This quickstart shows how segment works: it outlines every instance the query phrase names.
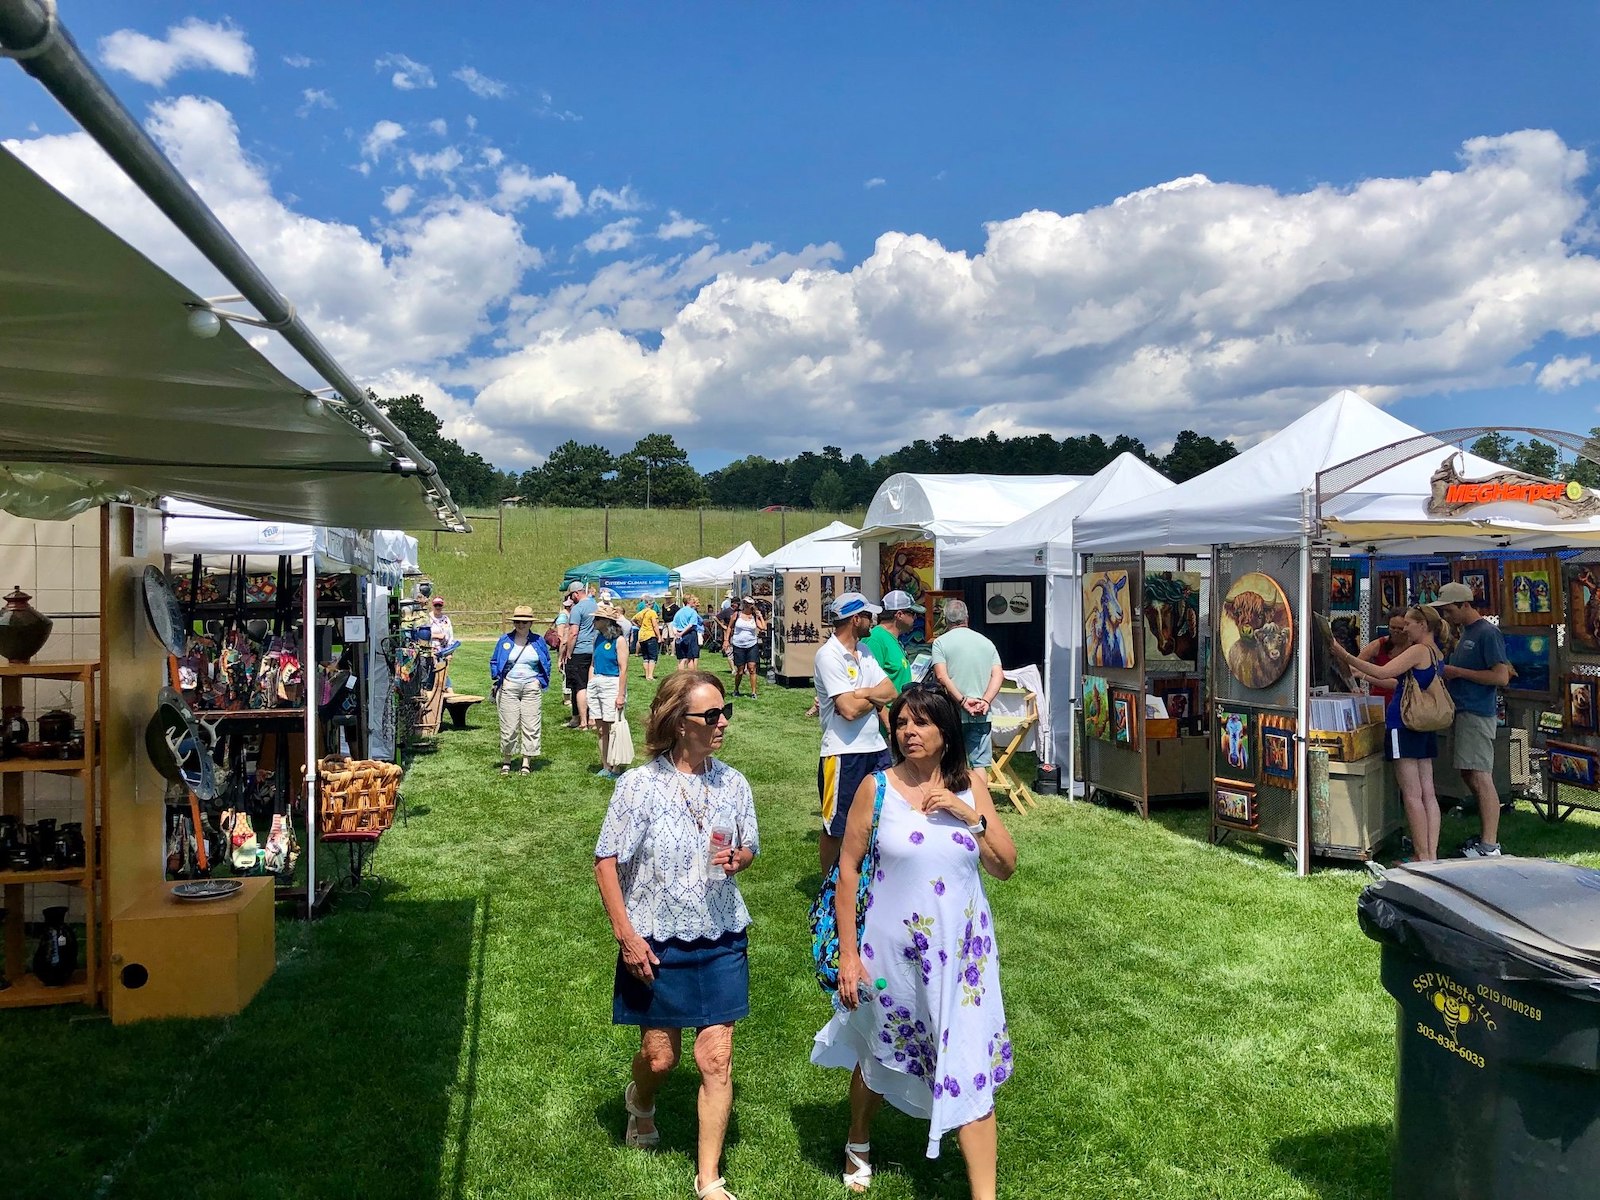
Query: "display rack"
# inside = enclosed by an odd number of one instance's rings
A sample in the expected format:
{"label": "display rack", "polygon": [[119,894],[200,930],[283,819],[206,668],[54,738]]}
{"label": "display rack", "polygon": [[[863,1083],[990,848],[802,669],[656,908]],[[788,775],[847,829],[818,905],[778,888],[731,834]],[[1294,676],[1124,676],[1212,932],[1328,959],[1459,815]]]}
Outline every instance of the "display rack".
{"label": "display rack", "polygon": [[[72,776],[80,780],[85,861],[83,866],[52,870],[0,871],[5,911],[4,944],[5,975],[11,986],[0,992],[0,1010],[70,1003],[97,1004],[100,991],[98,934],[98,777],[101,753],[97,741],[96,678],[100,668],[96,661],[0,665],[0,705],[20,706],[23,680],[49,680],[82,685],[83,757],[71,760],[15,759],[0,761],[0,812],[19,819],[24,815],[24,776],[33,773]],[[84,935],[79,947],[83,964],[66,986],[46,987],[27,971],[26,906],[27,888],[46,884],[64,884],[81,888],[84,895],[83,917]]]}

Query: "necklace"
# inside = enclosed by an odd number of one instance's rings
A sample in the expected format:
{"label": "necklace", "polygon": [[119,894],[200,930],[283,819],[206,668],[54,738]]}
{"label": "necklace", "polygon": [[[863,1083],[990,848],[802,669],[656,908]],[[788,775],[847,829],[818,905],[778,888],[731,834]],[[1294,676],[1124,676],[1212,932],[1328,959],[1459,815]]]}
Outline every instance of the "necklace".
{"label": "necklace", "polygon": [[[672,763],[671,766],[677,781],[679,793],[688,814],[695,823],[698,832],[704,833],[709,819],[709,812],[711,805],[711,790],[709,784],[709,763],[706,763],[703,770],[685,772]],[[691,795],[688,783],[684,779],[685,773],[698,778],[700,783],[700,801],[697,806]]]}
{"label": "necklace", "polygon": [[927,790],[935,785],[939,775],[935,772],[926,779],[919,782],[910,780],[909,774],[905,775],[908,781],[907,786],[916,791],[915,802],[911,805],[917,812],[927,812]]}

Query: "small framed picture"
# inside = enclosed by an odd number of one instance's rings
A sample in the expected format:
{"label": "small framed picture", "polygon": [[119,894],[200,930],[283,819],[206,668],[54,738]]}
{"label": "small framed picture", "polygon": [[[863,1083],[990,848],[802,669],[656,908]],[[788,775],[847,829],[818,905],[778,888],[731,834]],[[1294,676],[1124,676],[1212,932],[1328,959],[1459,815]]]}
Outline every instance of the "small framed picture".
{"label": "small framed picture", "polygon": [[1374,627],[1383,627],[1386,623],[1388,615],[1393,609],[1406,607],[1407,598],[1407,584],[1406,575],[1401,572],[1381,572],[1378,577],[1378,600],[1380,612],[1373,614]]}
{"label": "small framed picture", "polygon": [[1229,827],[1252,831],[1257,829],[1259,824],[1255,787],[1228,780],[1218,780],[1214,782],[1213,818],[1215,823]]}
{"label": "small framed picture", "polygon": [[1263,714],[1261,718],[1261,777],[1287,788],[1294,788],[1297,778],[1297,757],[1295,747],[1296,721],[1294,717],[1276,714]]}
{"label": "small framed picture", "polygon": [[1587,676],[1568,676],[1565,685],[1566,711],[1567,725],[1573,732],[1592,733],[1600,732],[1600,719],[1597,715],[1597,702],[1600,698],[1600,680]]}
{"label": "small framed picture", "polygon": [[1140,693],[1120,688],[1112,688],[1111,693],[1111,712],[1112,742],[1130,749],[1138,749],[1140,744],[1139,736],[1142,704]]}
{"label": "small framed picture", "polygon": [[1506,564],[1503,579],[1502,616],[1504,623],[1519,626],[1549,626],[1557,623],[1560,592],[1557,572],[1549,558],[1514,561]]}
{"label": "small framed picture", "polygon": [[1412,603],[1416,605],[1430,605],[1437,602],[1440,591],[1445,584],[1453,579],[1450,563],[1443,561],[1414,564],[1411,573]]}
{"label": "small framed picture", "polygon": [[1600,773],[1600,757],[1594,749],[1585,746],[1555,741],[1546,741],[1547,766],[1552,782],[1591,790],[1600,790],[1597,778]]}
{"label": "small framed picture", "polygon": [[1489,615],[1497,613],[1499,609],[1499,574],[1498,563],[1491,559],[1463,559],[1456,562],[1454,570],[1455,581],[1465,585],[1473,591],[1473,604],[1480,614]]}
{"label": "small framed picture", "polygon": [[1214,777],[1253,784],[1259,776],[1258,742],[1259,714],[1255,711],[1227,704],[1218,704],[1213,729],[1214,763]]}
{"label": "small framed picture", "polygon": [[1330,607],[1335,610],[1350,610],[1359,608],[1358,574],[1355,568],[1335,566],[1330,571]]}
{"label": "small framed picture", "polygon": [[1154,682],[1152,692],[1166,704],[1168,716],[1177,722],[1180,732],[1191,735],[1198,732],[1201,718],[1200,705],[1200,680],[1193,678],[1178,679],[1161,679]]}

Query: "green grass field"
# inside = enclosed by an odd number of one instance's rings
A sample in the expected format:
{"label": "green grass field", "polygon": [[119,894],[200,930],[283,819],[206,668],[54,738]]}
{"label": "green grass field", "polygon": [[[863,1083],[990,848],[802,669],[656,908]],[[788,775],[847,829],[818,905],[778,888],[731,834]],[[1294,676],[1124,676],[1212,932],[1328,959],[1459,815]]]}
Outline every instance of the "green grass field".
{"label": "green grass field", "polygon": [[770,512],[713,510],[613,509],[609,512],[609,550],[605,550],[607,514],[604,509],[506,508],[503,555],[498,552],[499,532],[495,521],[476,520],[471,535],[438,534],[419,534],[422,567],[454,610],[499,610],[530,602],[540,614],[553,613],[562,576],[569,567],[610,555],[640,558],[673,567],[704,556],[720,556],[749,539],[763,554],[837,519],[859,525],[862,513]]}
{"label": "green grass field", "polygon": [[[369,912],[346,904],[312,925],[278,922],[278,972],[244,1013],[230,1020],[150,1023],[119,1029],[84,1009],[7,1012],[0,1041],[0,1193],[10,1198],[199,1196],[231,1200],[346,1197],[679,1198],[691,1196],[695,1079],[690,1055],[659,1100],[663,1147],[655,1156],[622,1147],[622,1091],[634,1037],[608,1022],[615,949],[592,882],[592,848],[611,788],[589,774],[596,760],[593,738],[563,729],[559,693],[545,699],[547,767],[528,779],[499,779],[491,713],[478,707],[471,730],[443,733],[439,753],[418,760],[406,783],[410,820],[384,836],[377,863],[388,880]],[[998,1095],[1002,1195],[1021,1199],[1386,1198],[1394,1061],[1394,1006],[1377,984],[1378,949],[1358,932],[1353,908],[1366,873],[1333,867],[1302,881],[1267,856],[1197,841],[1192,809],[1144,822],[1129,813],[1050,798],[1026,816],[1007,815],[1020,849],[1020,870],[1007,884],[989,883],[1018,1071]],[[738,1027],[727,1178],[744,1200],[837,1200],[846,1077],[810,1066],[807,1053],[828,1008],[811,977],[805,909],[817,885],[813,724],[802,716],[809,694],[765,687],[758,702],[740,702],[725,756],[753,781],[764,853],[740,880],[752,912],[753,1015]],[[937,1162],[923,1158],[924,1126],[886,1109],[875,1135],[879,1200],[966,1196],[953,1136]],[[1580,816],[1551,828],[1522,809],[1503,825],[1508,847],[1600,864],[1600,827]],[[485,691],[487,646],[466,646],[455,668],[457,688]],[[630,688],[637,722],[650,689]]]}

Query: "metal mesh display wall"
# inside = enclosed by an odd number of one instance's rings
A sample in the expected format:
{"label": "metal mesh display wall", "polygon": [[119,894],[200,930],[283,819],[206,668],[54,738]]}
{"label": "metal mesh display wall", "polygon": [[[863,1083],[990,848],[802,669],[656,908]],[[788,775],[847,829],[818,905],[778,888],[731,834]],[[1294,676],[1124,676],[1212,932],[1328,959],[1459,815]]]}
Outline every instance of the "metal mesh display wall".
{"label": "metal mesh display wall", "polygon": [[[1263,546],[1219,547],[1214,561],[1213,588],[1218,600],[1211,607],[1213,640],[1211,703],[1213,758],[1221,751],[1216,715],[1222,711],[1236,711],[1255,716],[1255,745],[1259,756],[1261,714],[1295,717],[1302,689],[1307,686],[1298,651],[1298,624],[1308,607],[1302,603],[1299,544],[1276,544]],[[1282,674],[1262,687],[1252,687],[1239,676],[1260,669],[1260,649],[1253,660],[1235,647],[1231,662],[1223,637],[1224,620],[1229,618],[1228,594],[1244,576],[1255,573],[1268,576],[1280,589],[1292,621],[1286,650],[1289,661]],[[1258,764],[1255,788],[1258,824],[1253,836],[1289,845],[1296,843],[1297,794],[1295,788],[1260,774]],[[1319,587],[1325,607],[1328,584],[1328,555],[1313,557],[1313,587]],[[1295,753],[1301,772],[1305,769],[1302,741],[1295,741]],[[1229,826],[1213,824],[1213,837],[1233,831]],[[1278,642],[1268,639],[1262,644],[1276,647]]]}

